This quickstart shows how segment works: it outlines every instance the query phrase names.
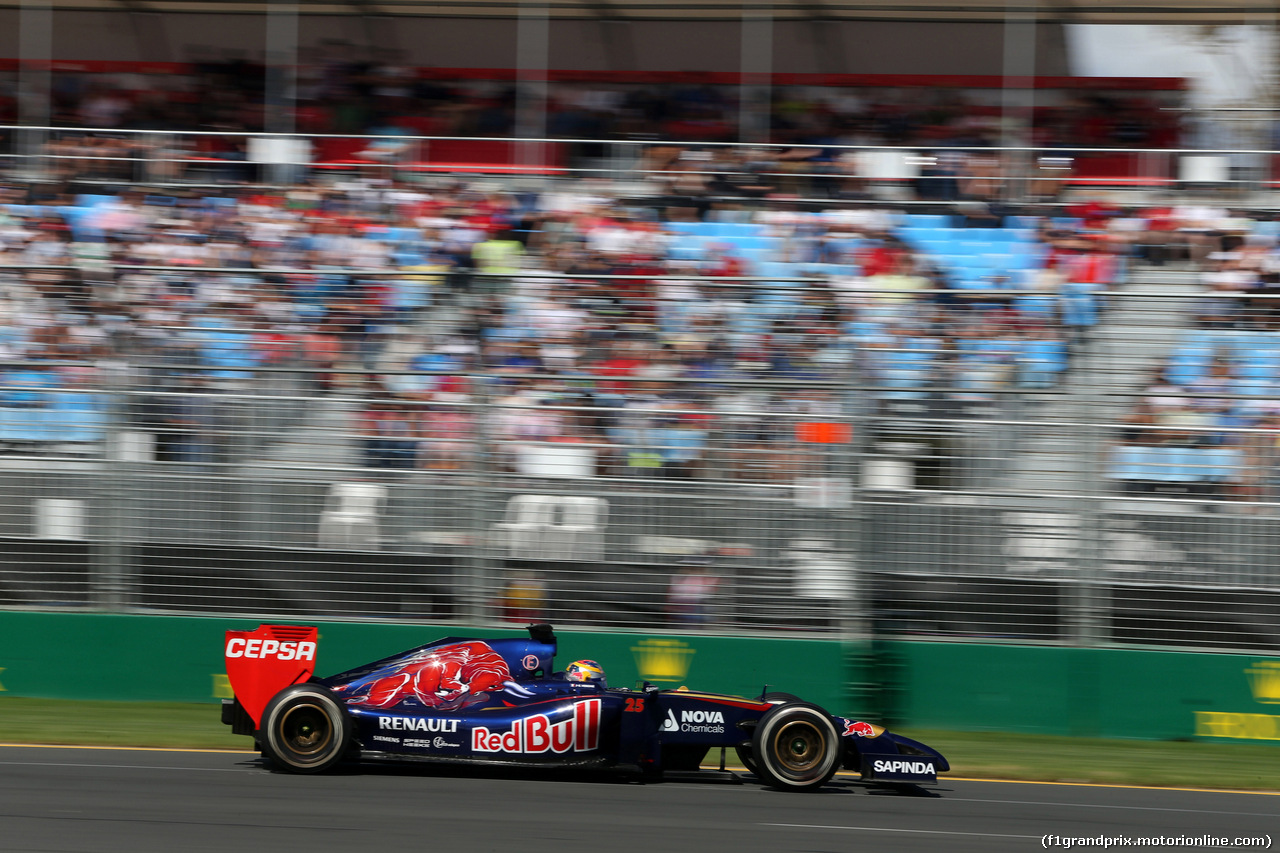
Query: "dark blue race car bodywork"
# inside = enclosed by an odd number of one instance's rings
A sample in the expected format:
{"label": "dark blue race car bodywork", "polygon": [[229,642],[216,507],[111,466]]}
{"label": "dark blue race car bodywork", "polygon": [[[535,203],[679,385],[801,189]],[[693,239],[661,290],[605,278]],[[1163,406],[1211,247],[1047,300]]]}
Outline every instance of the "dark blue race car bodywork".
{"label": "dark blue race car bodywork", "polygon": [[345,672],[283,685],[253,720],[236,699],[224,705],[223,719],[239,733],[252,734],[275,765],[292,772],[317,772],[351,757],[550,767],[630,767],[653,779],[666,771],[697,771],[710,750],[733,748],[750,770],[774,787],[793,790],[817,789],[841,768],[860,771],[865,782],[921,784],[936,781],[936,773],[950,769],[945,758],[934,749],[876,726],[838,716],[782,693],[751,698],[678,690],[608,688],[603,683],[570,681],[553,669],[557,643],[549,625],[531,626],[529,637],[492,639],[445,638]]}

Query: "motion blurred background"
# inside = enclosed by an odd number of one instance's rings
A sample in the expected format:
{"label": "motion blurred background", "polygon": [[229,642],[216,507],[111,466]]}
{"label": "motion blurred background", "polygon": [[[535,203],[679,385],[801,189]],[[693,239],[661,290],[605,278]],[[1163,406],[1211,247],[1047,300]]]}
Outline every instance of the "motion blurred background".
{"label": "motion blurred background", "polygon": [[[309,3],[160,0],[30,1],[0,11],[0,602],[11,611],[324,620],[489,628],[546,619],[566,628],[645,635],[782,637],[826,640],[852,650],[847,693],[889,715],[906,713],[895,693],[911,649],[977,649],[956,672],[993,671],[1010,649],[1216,653],[1238,696],[1204,687],[1158,735],[1280,739],[1280,677],[1265,656],[1280,654],[1280,319],[1276,203],[1277,18],[1264,4],[1064,4],[607,2]],[[1132,664],[1147,675],[1172,672],[1195,655]],[[1095,719],[1070,730],[1111,732]]]}

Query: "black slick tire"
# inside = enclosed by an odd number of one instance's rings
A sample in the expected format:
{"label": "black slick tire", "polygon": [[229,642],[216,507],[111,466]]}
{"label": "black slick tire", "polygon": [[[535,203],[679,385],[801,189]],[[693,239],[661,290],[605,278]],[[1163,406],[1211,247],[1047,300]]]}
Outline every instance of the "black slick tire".
{"label": "black slick tire", "polygon": [[819,706],[804,702],[791,702],[774,707],[762,717],[752,736],[751,751],[755,774],[764,782],[774,788],[791,791],[815,791],[832,778],[839,766],[841,754],[840,737],[829,715]]}
{"label": "black slick tire", "polygon": [[344,757],[350,745],[352,725],[344,705],[327,688],[314,684],[299,684],[284,689],[269,702],[263,713],[258,735],[264,753],[276,767],[291,773],[318,773],[330,769]]}
{"label": "black slick tire", "polygon": [[[754,775],[759,776],[750,742],[745,742],[734,747],[738,758],[746,769]],[[784,692],[770,692],[762,695],[761,700],[775,705],[793,702],[801,702],[800,697]]]}

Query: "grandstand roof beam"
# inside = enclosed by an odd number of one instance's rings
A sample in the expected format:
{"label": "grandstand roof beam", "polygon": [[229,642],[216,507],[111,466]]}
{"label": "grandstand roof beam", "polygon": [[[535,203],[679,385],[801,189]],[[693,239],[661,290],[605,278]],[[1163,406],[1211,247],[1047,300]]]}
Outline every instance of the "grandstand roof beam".
{"label": "grandstand roof beam", "polygon": [[814,53],[817,70],[822,73],[846,73],[849,68],[843,42],[838,36],[836,30],[828,24],[837,18],[822,0],[812,0],[801,5],[806,10],[809,21],[808,27],[814,46]]}
{"label": "grandstand roof beam", "polygon": [[773,17],[766,3],[744,3],[742,7],[740,64],[741,84],[739,95],[739,142],[767,142],[770,135],[774,38],[773,33]]}
{"label": "grandstand roof beam", "polygon": [[[517,60],[516,115],[516,136],[528,140],[546,137],[547,131],[547,112],[549,93],[548,75],[550,56],[550,21],[545,3],[540,0],[525,0],[521,4],[517,24],[516,56]],[[524,141],[517,144],[517,159],[522,166],[542,166],[545,155],[543,147],[535,142]]]}
{"label": "grandstand roof beam", "polygon": [[[960,0],[908,0],[901,4],[878,0],[766,0],[752,8],[773,15],[777,21],[832,20],[918,21],[945,22],[973,21],[1000,22],[1010,10],[1035,14],[1039,22],[1180,23],[1273,23],[1275,0],[1123,0],[1119,2],[1071,0],[1014,0],[1015,5],[986,0],[977,5]],[[729,21],[741,18],[744,0],[549,0],[543,5],[551,19],[608,20],[612,29],[621,21]],[[297,0],[303,14],[372,17],[384,16],[517,18],[521,0]],[[48,0],[54,11],[114,9],[118,11],[262,14],[273,0]],[[0,8],[21,9],[24,0],[0,0]]]}
{"label": "grandstand roof beam", "polygon": [[593,11],[600,34],[600,40],[604,47],[606,59],[610,67],[617,69],[629,69],[635,67],[636,53],[630,25],[630,20],[620,15],[617,8],[607,0],[586,0],[585,7]]}
{"label": "grandstand roof beam", "polygon": [[273,0],[268,7],[265,38],[265,86],[264,90],[265,130],[278,133],[294,133],[299,35],[298,30],[298,5],[292,0]]}

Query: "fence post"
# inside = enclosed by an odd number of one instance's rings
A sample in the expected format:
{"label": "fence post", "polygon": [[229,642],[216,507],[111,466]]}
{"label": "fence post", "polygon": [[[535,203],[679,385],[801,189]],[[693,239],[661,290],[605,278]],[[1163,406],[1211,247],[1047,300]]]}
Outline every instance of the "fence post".
{"label": "fence post", "polygon": [[103,462],[104,469],[97,495],[101,511],[101,535],[96,546],[91,548],[89,561],[91,598],[96,608],[110,612],[123,612],[130,607],[128,534],[129,512],[129,480],[131,476],[127,427],[130,390],[124,387],[126,380],[109,384],[115,393],[109,394],[107,408],[106,451]]}
{"label": "fence post", "polygon": [[1078,562],[1074,584],[1068,577],[1069,601],[1067,618],[1068,642],[1085,649],[1107,643],[1110,631],[1110,616],[1105,576],[1105,514],[1099,510],[1100,499],[1107,487],[1104,471],[1107,442],[1107,427],[1094,423],[1096,416],[1108,403],[1104,384],[1108,374],[1099,366],[1104,353],[1084,351],[1079,368],[1081,375],[1076,380],[1072,397],[1076,404],[1075,423],[1089,425],[1077,427],[1077,458],[1087,462],[1079,486],[1081,497],[1075,502],[1078,519]]}
{"label": "fence post", "polygon": [[[461,613],[468,624],[485,625],[493,614],[493,602],[500,587],[499,571],[501,543],[497,542],[489,504],[503,493],[494,487],[478,485],[470,491],[469,507],[473,532],[473,546],[469,549],[470,561],[461,556],[457,569],[460,574],[455,576],[457,587],[454,591],[461,603]],[[493,483],[499,471],[498,456],[494,451],[489,428],[492,407],[487,376],[472,375],[470,379],[476,415],[474,422],[476,431],[475,480],[481,483]]]}
{"label": "fence post", "polygon": [[[850,594],[841,615],[840,636],[845,649],[846,699],[850,713],[880,716],[884,704],[882,700],[886,689],[876,655],[876,630],[871,607],[874,585],[869,572],[871,557],[868,546],[870,525],[874,523],[863,475],[863,470],[871,440],[870,430],[875,418],[876,399],[862,389],[869,385],[869,378],[863,375],[860,353],[853,359],[845,376],[845,387],[841,392],[851,427],[850,441],[841,471],[850,477],[850,504],[844,515],[845,536],[833,536],[851,556]],[[838,521],[841,514],[833,514],[833,522]]]}

